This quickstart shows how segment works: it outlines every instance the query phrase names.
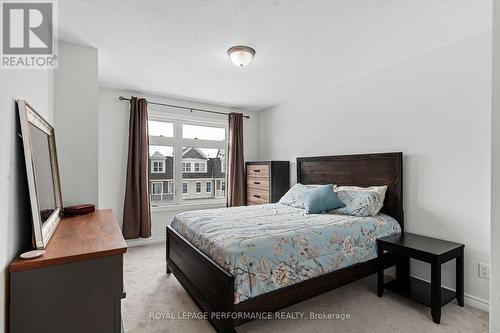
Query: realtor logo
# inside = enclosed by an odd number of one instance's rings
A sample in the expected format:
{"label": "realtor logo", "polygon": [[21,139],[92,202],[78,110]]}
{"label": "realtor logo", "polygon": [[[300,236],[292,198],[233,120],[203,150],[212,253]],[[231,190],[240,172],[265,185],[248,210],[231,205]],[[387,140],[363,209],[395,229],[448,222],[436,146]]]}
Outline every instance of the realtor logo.
{"label": "realtor logo", "polygon": [[51,0],[29,2],[25,2],[9,0],[1,0],[2,35],[2,51],[1,68],[28,69],[51,69],[55,68],[57,57],[55,52],[57,47],[57,40],[55,35],[57,32],[56,25],[57,17],[55,1]]}

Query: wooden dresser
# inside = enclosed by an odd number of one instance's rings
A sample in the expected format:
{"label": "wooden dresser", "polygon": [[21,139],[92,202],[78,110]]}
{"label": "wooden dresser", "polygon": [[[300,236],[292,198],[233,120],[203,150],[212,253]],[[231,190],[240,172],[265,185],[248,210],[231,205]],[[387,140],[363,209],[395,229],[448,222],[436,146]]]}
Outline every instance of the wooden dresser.
{"label": "wooden dresser", "polygon": [[10,333],[38,332],[63,333],[101,333],[121,332],[121,299],[125,297],[123,286],[123,255],[126,251],[127,247],[112,210],[100,210],[90,214],[62,219],[48,244],[45,254],[41,257],[29,260],[15,259],[10,266]]}
{"label": "wooden dresser", "polygon": [[254,205],[278,202],[281,197],[288,191],[290,183],[290,178],[289,174],[290,170],[290,166],[288,161],[267,161],[263,162],[246,162],[247,180],[247,205]]}

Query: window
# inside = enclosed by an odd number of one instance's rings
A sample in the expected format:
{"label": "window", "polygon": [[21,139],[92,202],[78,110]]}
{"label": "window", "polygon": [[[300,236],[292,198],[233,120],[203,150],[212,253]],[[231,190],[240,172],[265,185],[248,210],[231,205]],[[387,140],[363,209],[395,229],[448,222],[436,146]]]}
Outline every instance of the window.
{"label": "window", "polygon": [[184,124],[182,126],[183,138],[190,139],[205,140],[226,141],[226,129],[223,127],[199,126],[198,125]]}
{"label": "window", "polygon": [[150,136],[169,137],[173,137],[174,129],[174,123],[170,122],[157,121],[149,120],[148,123],[148,131]]}
{"label": "window", "polygon": [[172,189],[173,179],[172,171],[173,165],[173,146],[150,145],[149,149],[150,163],[151,167],[150,168],[149,180],[150,182],[149,186],[150,190],[150,204],[153,208],[173,202],[173,187]]}
{"label": "window", "polygon": [[219,198],[224,198],[225,196],[225,178],[221,179],[217,179],[215,182],[215,190],[214,197]]}
{"label": "window", "polygon": [[163,161],[158,161],[152,160],[151,169],[152,167],[152,173],[163,173],[165,168],[164,167],[165,162]]}
{"label": "window", "polygon": [[[183,153],[183,163],[189,164],[191,165],[190,172],[184,170],[187,168],[183,168],[182,178],[191,183],[188,187],[188,193],[183,195],[183,200],[197,200],[204,199],[204,203],[208,199],[224,199],[224,192],[214,193],[212,184],[209,191],[207,191],[206,184],[207,182],[214,183],[216,179],[220,179],[225,177],[218,166],[221,163],[220,160],[225,154],[225,149],[219,148],[191,147],[185,145],[182,149]],[[201,181],[201,185],[197,185],[197,181]],[[215,143],[215,147],[221,144],[219,143]]]}
{"label": "window", "polygon": [[163,192],[163,183],[161,182],[153,182],[152,185],[152,194],[162,194]]}
{"label": "window", "polygon": [[197,173],[205,173],[207,169],[207,163],[204,159],[203,161],[197,162],[190,162],[192,163],[192,167],[189,170],[184,171],[187,172],[191,171]]}
{"label": "window", "polygon": [[[225,187],[222,183],[225,179],[225,154],[227,147],[227,125],[223,123],[200,122],[189,120],[172,119],[152,114],[149,120],[150,164],[149,184],[151,196],[151,207],[159,207],[173,203],[178,204],[197,201],[204,202],[215,200],[222,203],[225,198]],[[154,185],[154,183],[162,184],[161,192],[159,185]]]}
{"label": "window", "polygon": [[172,194],[173,192],[173,181],[168,181],[164,184],[166,184],[166,189],[165,193]]}

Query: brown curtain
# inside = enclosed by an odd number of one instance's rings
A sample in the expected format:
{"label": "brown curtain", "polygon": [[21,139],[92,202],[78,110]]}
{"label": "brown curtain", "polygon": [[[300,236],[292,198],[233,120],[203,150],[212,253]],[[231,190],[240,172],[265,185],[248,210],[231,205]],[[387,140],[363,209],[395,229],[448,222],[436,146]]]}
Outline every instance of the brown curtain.
{"label": "brown curtain", "polygon": [[229,207],[246,205],[245,194],[245,176],[243,150],[243,114],[239,113],[229,113],[229,141],[228,162],[227,171],[228,169],[227,205]]}
{"label": "brown curtain", "polygon": [[128,158],[125,195],[123,219],[123,234],[126,239],[146,238],[151,236],[151,229],[148,188],[149,141],[148,132],[148,120],[147,101],[142,98],[131,97],[131,101],[129,127],[129,137]]}

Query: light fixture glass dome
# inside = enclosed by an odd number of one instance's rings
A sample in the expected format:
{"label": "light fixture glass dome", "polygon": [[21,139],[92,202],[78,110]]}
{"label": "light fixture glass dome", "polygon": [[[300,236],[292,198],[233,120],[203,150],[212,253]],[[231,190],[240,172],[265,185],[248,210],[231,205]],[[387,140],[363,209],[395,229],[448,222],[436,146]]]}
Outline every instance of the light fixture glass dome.
{"label": "light fixture glass dome", "polygon": [[246,46],[235,46],[230,48],[227,52],[231,60],[236,66],[243,67],[249,64],[253,58],[255,54],[255,50],[253,48]]}

